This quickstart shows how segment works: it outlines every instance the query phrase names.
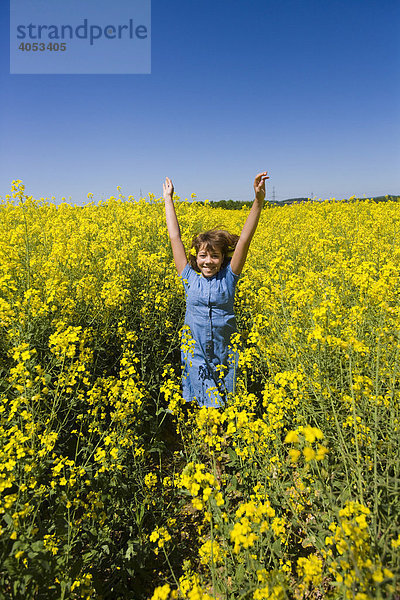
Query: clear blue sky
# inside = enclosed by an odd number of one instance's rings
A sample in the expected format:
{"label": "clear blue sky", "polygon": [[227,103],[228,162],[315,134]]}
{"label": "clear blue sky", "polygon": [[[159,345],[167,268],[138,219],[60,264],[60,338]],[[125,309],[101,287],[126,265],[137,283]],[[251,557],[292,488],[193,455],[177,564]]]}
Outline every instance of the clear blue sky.
{"label": "clear blue sky", "polygon": [[2,33],[0,40],[0,196],[9,193],[12,179],[23,179],[27,192],[35,197],[65,197],[80,205],[92,191],[95,200],[118,194],[115,186],[120,185],[125,196],[153,193],[161,197],[163,177],[170,176],[181,198],[196,192],[199,199],[252,199],[252,181],[257,171],[269,170],[268,198],[274,185],[277,199],[313,195],[324,198],[400,193],[400,3],[396,0],[204,0],[195,3],[188,0],[152,0],[152,62],[150,75],[9,75],[9,9],[7,0],[2,0],[0,10]]}

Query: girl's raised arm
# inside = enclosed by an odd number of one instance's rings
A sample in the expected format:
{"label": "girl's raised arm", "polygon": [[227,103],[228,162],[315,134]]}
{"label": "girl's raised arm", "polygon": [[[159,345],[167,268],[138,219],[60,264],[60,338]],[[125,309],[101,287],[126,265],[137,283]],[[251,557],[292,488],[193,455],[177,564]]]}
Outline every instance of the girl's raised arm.
{"label": "girl's raised arm", "polygon": [[254,183],[255,199],[247,219],[243,227],[239,240],[237,244],[230,263],[232,271],[236,274],[240,275],[246,260],[249,247],[253,236],[258,224],[265,197],[265,180],[270,178],[267,175],[267,171],[257,174]]}
{"label": "girl's raised arm", "polygon": [[180,276],[188,262],[184,247],[181,238],[179,225],[176,214],[173,202],[173,196],[174,188],[171,180],[167,176],[163,186],[163,195],[165,202],[166,222],[172,248],[175,265]]}

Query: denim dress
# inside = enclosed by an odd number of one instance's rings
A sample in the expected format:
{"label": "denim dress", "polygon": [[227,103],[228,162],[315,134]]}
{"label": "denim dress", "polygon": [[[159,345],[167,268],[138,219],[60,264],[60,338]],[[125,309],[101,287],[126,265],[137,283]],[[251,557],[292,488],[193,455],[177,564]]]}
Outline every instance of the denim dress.
{"label": "denim dress", "polygon": [[[233,392],[235,387],[237,357],[229,347],[230,337],[236,330],[236,322],[233,308],[235,289],[239,276],[234,274],[229,263],[209,279],[196,272],[188,263],[184,269],[180,277],[184,286],[186,298],[186,304],[185,325],[190,328],[189,339],[195,340],[190,345],[184,341],[182,345],[181,355],[182,359],[182,378],[183,398],[187,401],[197,401],[199,405],[209,407],[222,405],[227,392]],[[224,364],[223,372],[216,367]]]}

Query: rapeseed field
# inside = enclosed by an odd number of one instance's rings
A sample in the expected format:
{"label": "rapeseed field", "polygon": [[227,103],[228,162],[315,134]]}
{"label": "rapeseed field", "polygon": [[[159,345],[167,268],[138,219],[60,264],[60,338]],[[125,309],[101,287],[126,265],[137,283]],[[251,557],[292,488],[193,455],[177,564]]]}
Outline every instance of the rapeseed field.
{"label": "rapeseed field", "polygon": [[[0,206],[0,493],[0,599],[219,600],[383,599],[400,597],[399,373],[400,351],[400,211],[398,202],[323,202],[264,208],[236,294],[235,310],[240,328],[232,347],[240,353],[236,391],[221,410],[185,406],[180,395],[180,346],[190,344],[183,326],[184,292],[174,266],[165,222],[163,201],[151,195],[146,202],[121,195],[80,207],[32,199],[18,179]],[[249,210],[226,210],[194,202],[175,203],[186,248],[195,234],[218,225],[238,235]]]}

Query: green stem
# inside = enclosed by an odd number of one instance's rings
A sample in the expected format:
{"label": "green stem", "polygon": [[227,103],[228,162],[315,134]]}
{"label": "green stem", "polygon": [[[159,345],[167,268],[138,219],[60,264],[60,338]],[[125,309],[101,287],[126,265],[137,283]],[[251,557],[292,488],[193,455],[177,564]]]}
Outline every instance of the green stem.
{"label": "green stem", "polygon": [[358,490],[360,498],[362,504],[364,504],[363,490],[362,483],[360,475],[361,464],[361,460],[359,446],[358,437],[357,416],[355,404],[355,399],[353,386],[352,373],[352,365],[351,354],[349,357],[349,372],[350,386],[352,402],[352,408],[354,431],[355,445],[356,449],[357,471],[357,478]]}

